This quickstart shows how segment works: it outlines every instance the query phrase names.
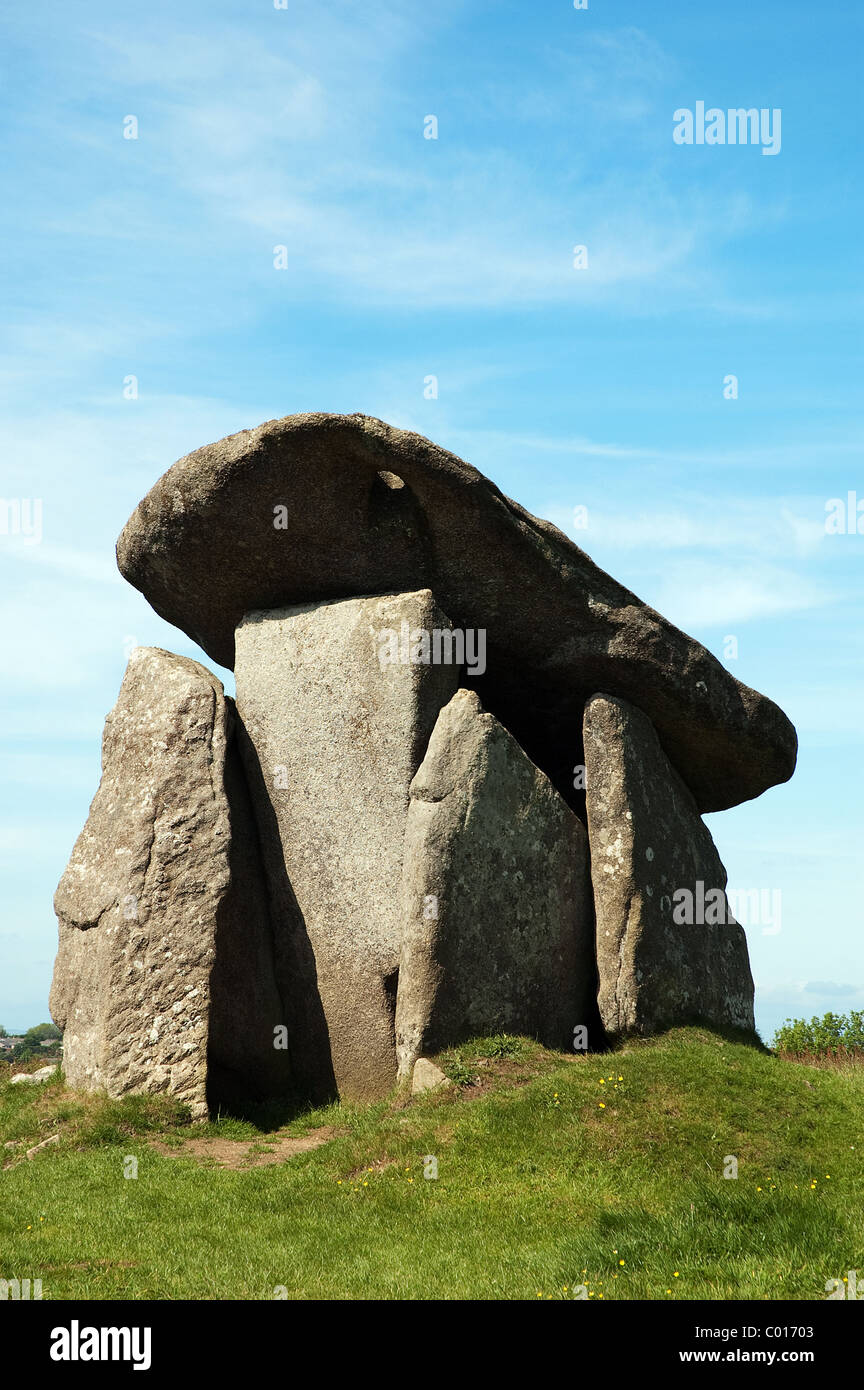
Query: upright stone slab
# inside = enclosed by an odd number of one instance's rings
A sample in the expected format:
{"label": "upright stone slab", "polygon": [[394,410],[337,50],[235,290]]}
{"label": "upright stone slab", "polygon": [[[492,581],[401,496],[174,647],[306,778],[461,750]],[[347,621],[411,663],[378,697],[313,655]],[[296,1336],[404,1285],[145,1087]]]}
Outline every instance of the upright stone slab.
{"label": "upright stone slab", "polygon": [[415,592],[302,605],[247,615],[236,631],[237,703],[249,738],[250,776],[273,895],[295,903],[302,923],[300,939],[295,918],[282,928],[294,958],[313,960],[304,992],[319,1001],[325,1028],[310,1016],[297,1046],[319,1079],[330,1066],[340,1095],[360,1099],[384,1095],[396,1081],[394,1018],[402,920],[400,894],[403,841],[410,783],[422,758],[439,711],[458,685],[459,669],[455,665],[424,663],[420,635],[451,626],[427,589]]}
{"label": "upright stone slab", "polygon": [[[710,833],[700,817],[693,796],[666,758],[650,719],[637,708],[618,698],[598,694],[587,702],[584,720],[587,813],[595,910],[600,1014],[609,1034],[649,1034],[671,1026],[700,1021],[716,1025],[753,1029],[753,990],[745,934],[731,915],[724,892],[727,878]],[[692,895],[694,912],[687,914],[687,894]],[[681,921],[688,915],[706,920]]]}
{"label": "upright stone slab", "polygon": [[439,715],[424,761],[412,782],[405,840],[403,884],[404,921],[396,1018],[399,1076],[408,1076],[416,1058],[473,1036],[501,1031],[531,1035],[550,1047],[571,1048],[576,1026],[590,1026],[596,1014],[593,922],[585,829],[548,780],[495,717],[483,711],[476,693],[461,688]]}
{"label": "upright stone slab", "polygon": [[102,780],[55,896],[60,938],[49,1007],[64,1031],[64,1069],[69,1086],[105,1090],[114,1097],[136,1092],[168,1092],[189,1104],[196,1119],[206,1116],[209,1067],[219,1073],[215,1089],[230,1078],[250,1095],[280,1093],[288,1089],[287,1054],[273,1048],[274,1028],[283,1023],[283,1010],[275,981],[264,883],[249,823],[240,827],[225,787],[242,775],[231,737],[231,715],[218,680],[199,663],[154,648],[135,650],[103,734]]}

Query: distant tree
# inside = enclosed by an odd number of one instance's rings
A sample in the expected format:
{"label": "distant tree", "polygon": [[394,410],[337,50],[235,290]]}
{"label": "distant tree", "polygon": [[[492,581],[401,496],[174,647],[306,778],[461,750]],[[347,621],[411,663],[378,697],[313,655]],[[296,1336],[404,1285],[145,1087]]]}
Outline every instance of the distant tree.
{"label": "distant tree", "polygon": [[0,1038],[4,1038],[9,1036],[7,1030],[0,1024]]}
{"label": "distant tree", "polygon": [[61,1031],[54,1023],[42,1023],[27,1030],[25,1034],[25,1039],[31,1039],[38,1043],[48,1039],[58,1039],[62,1036]]}

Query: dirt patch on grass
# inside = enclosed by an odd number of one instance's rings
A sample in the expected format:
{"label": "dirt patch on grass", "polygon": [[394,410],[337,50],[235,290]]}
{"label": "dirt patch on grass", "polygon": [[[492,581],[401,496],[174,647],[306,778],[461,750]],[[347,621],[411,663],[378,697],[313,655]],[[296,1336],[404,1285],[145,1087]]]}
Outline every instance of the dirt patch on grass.
{"label": "dirt patch on grass", "polygon": [[396,1164],[398,1160],[385,1155],[369,1164],[366,1164],[349,1172],[346,1176],[347,1180],[355,1180],[362,1177],[371,1172],[379,1172]]}
{"label": "dirt patch on grass", "polygon": [[527,1071],[525,1059],[499,1059],[481,1058],[471,1063],[471,1069],[474,1074],[471,1083],[458,1084],[450,1094],[452,1099],[477,1100],[495,1090],[517,1089],[529,1084],[543,1073],[537,1069]]}
{"label": "dirt patch on grass", "polygon": [[166,1157],[194,1157],[205,1165],[224,1169],[243,1170],[285,1162],[295,1155],[313,1150],[340,1136],[344,1132],[327,1125],[301,1136],[275,1134],[264,1140],[235,1140],[212,1137],[184,1140],[178,1148],[158,1141],[151,1142],[151,1147]]}

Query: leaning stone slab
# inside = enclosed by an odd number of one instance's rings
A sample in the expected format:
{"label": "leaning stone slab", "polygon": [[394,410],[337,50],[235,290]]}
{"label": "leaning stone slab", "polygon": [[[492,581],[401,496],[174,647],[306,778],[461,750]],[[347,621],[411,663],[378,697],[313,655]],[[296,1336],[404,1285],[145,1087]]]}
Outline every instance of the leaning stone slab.
{"label": "leaning stone slab", "polygon": [[477,688],[484,702],[569,800],[573,791],[573,765],[580,761],[583,701],[599,689],[637,702],[653,720],[666,754],[690,787],[702,812],[724,809],[789,778],[795,766],[796,732],[778,706],[734,678],[710,653],[602,571],[556,527],[527,513],[474,468],[424,438],[362,415],[307,414],[271,421],[193,452],[170,468],[135,510],[117,543],[119,569],[164,618],[180,627],[223,666],[234,666],[234,630],[247,612],[363,594],[430,589],[458,629],[487,631],[487,668]]}
{"label": "leaning stone slab", "polygon": [[239,827],[236,844],[226,785],[237,779],[239,765],[232,739],[232,716],[218,680],[198,663],[155,648],[135,650],[103,735],[102,780],[55,896],[60,938],[50,1001],[53,1017],[64,1030],[64,1068],[67,1085],[119,1095],[138,1092],[168,1092],[189,1105],[196,1119],[207,1115],[209,1069],[220,1073],[217,1084],[238,1070],[253,1095],[285,1092],[287,1055],[273,1047],[274,1028],[283,1025],[283,1010],[275,981],[263,876],[250,859],[245,827]]}
{"label": "leaning stone slab", "polygon": [[503,1031],[531,1035],[552,1048],[572,1047],[575,1028],[594,1021],[593,925],[586,835],[582,824],[498,720],[483,711],[476,693],[460,688],[439,716],[424,760],[413,781],[405,837],[403,881],[404,922],[396,1016],[399,1075],[407,1076],[419,1054],[437,1051],[473,1036]]}
{"label": "leaning stone slab", "polygon": [[325,1080],[328,1066],[341,1096],[366,1099],[386,1094],[396,1082],[394,1015],[402,922],[400,902],[403,839],[410,787],[440,710],[459,683],[456,665],[424,663],[420,637],[402,661],[398,642],[392,651],[387,634],[423,634],[450,628],[429,591],[312,604],[247,615],[236,631],[237,702],[248,738],[249,770],[273,898],[296,903],[296,913],[281,928],[296,962],[312,957],[313,970],[303,969],[303,992],[319,1001],[325,1028],[308,1015],[297,1047],[317,1082]]}
{"label": "leaning stone slab", "polygon": [[[623,700],[597,694],[586,704],[584,730],[587,813],[595,910],[600,1013],[604,1026],[611,1035],[648,1034],[693,1021],[752,1030],[754,992],[745,934],[731,914],[725,894],[727,875],[692,796],[668,760],[647,715]],[[713,904],[707,912],[687,913],[687,892],[698,902]],[[704,917],[705,921],[675,921],[688,915]]]}

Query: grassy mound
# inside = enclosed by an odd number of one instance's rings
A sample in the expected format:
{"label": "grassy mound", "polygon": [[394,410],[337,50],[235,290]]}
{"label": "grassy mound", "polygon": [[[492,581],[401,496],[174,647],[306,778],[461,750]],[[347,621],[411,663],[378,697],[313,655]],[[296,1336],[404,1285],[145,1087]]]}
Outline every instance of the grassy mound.
{"label": "grassy mound", "polygon": [[[824,1299],[826,1281],[864,1268],[862,1185],[864,1066],[806,1066],[702,1029],[683,1029],[600,1056],[554,1054],[525,1039],[483,1039],[438,1059],[455,1084],[411,1101],[403,1095],[366,1107],[330,1106],[283,1123],[273,1113],[191,1127],[181,1106],[144,1096],[118,1101],[67,1092],[59,1075],[38,1087],[9,1085],[0,1073],[0,1278],[42,1278],[44,1298],[532,1299]],[[27,1159],[26,1150],[55,1135],[60,1139]]]}

